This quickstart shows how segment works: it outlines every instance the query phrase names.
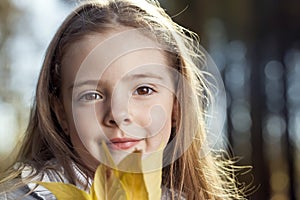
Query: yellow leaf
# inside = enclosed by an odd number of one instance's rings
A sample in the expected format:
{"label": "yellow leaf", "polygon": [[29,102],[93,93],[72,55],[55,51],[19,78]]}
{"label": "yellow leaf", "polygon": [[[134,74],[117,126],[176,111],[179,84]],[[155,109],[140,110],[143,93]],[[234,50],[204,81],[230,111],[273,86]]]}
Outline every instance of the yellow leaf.
{"label": "yellow leaf", "polygon": [[162,173],[162,169],[163,153],[164,147],[163,140],[160,146],[156,152],[153,152],[148,155],[145,155],[143,160],[142,161],[142,167],[144,178],[145,184],[148,192],[148,196],[149,200],[160,200],[161,198],[161,191]]}
{"label": "yellow leaf", "polygon": [[[90,195],[86,193],[86,192],[79,189],[75,186],[70,184],[59,183],[37,182],[40,185],[46,188],[53,193],[58,200],[71,200],[69,199],[76,200],[93,200],[90,196]],[[99,199],[97,200],[101,200],[103,199]]]}
{"label": "yellow leaf", "polygon": [[[126,199],[126,195],[124,189],[121,184],[119,178],[115,176],[115,174],[112,169],[104,165],[100,165],[97,169],[95,174],[94,181],[94,182],[91,188],[91,191],[95,191],[94,193],[95,193],[97,197],[101,197],[104,199],[111,200],[115,200]],[[92,196],[92,192],[91,193]]]}
{"label": "yellow leaf", "polygon": [[[105,163],[109,163],[109,167],[102,164],[99,165],[95,173],[94,181],[90,189],[90,194],[87,193],[70,184],[59,183],[37,182],[39,184],[43,186],[52,192],[58,200],[117,200],[159,200],[161,196],[162,157],[162,150],[153,153],[142,161],[142,152],[137,150],[127,156],[116,166],[105,143],[102,143]],[[143,173],[144,169],[148,173]],[[149,169],[152,169],[149,173]]]}
{"label": "yellow leaf", "polygon": [[134,151],[134,152],[130,154],[122,160],[118,166],[121,169],[126,171],[119,171],[121,183],[124,188],[126,195],[127,199],[138,200],[143,199],[148,200],[148,192],[145,184],[144,177],[142,171],[142,159],[141,161],[142,153],[139,151]]}
{"label": "yellow leaf", "polygon": [[149,200],[157,200],[161,199],[161,192],[162,172],[162,161],[163,151],[159,151],[152,154],[148,157],[143,160],[143,165],[147,166],[151,166],[152,164],[152,170],[148,169],[143,173],[144,177],[145,184],[148,192],[148,196]]}

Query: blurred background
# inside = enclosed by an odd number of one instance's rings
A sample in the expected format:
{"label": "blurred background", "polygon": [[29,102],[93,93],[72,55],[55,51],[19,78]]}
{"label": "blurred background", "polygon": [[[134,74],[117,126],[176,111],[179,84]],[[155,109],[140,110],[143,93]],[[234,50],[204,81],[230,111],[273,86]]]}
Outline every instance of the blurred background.
{"label": "blurred background", "polygon": [[[214,59],[222,75],[227,93],[227,119],[225,133],[229,147],[235,155],[241,158],[238,164],[243,165],[251,165],[253,168],[249,175],[241,176],[240,181],[258,186],[257,191],[250,195],[248,199],[259,200],[289,200],[300,199],[300,51],[300,0],[294,0],[160,0],[161,4],[176,22],[199,34],[202,45]],[[76,5],[75,1],[69,0],[50,0],[46,1],[36,0],[0,0],[0,170],[5,167],[13,157],[12,151],[17,141],[23,134],[26,128],[38,75],[42,63],[46,48],[59,25],[66,16]]]}

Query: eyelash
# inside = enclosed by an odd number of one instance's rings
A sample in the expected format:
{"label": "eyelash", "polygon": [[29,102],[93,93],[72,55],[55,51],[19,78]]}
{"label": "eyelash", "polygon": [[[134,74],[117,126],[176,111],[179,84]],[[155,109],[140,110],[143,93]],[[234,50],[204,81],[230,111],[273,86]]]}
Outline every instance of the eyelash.
{"label": "eyelash", "polygon": [[[96,92],[87,92],[79,96],[79,101],[86,101],[84,102],[95,101],[102,100],[103,98],[103,97],[100,93]],[[152,87],[146,86],[139,86],[133,93],[133,95],[143,96],[147,96],[151,95],[155,92],[156,92]],[[138,92],[145,92],[145,88],[147,90],[146,93],[141,94]],[[142,91],[139,91],[140,90]]]}
{"label": "eyelash", "polygon": [[[136,95],[143,96],[147,96],[151,95],[155,92],[156,92],[152,87],[146,86],[141,86],[139,87],[135,90],[133,94]],[[140,90],[141,89],[146,89],[147,90],[146,94],[138,94],[138,90]]]}
{"label": "eyelash", "polygon": [[103,99],[103,96],[97,92],[87,92],[83,94],[82,94],[79,99],[81,101],[95,101]]}

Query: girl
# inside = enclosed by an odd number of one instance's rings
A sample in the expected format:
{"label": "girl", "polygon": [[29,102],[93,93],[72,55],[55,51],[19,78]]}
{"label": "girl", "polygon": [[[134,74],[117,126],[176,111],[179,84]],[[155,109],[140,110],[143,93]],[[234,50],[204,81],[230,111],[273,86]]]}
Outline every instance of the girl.
{"label": "girl", "polygon": [[230,161],[222,161],[219,155],[207,151],[204,157],[201,153],[205,144],[206,132],[204,116],[207,100],[211,97],[203,72],[199,70],[206,61],[203,53],[199,51],[194,34],[173,22],[155,0],[99,0],[84,3],[68,16],[57,32],[48,48],[37,86],[35,102],[32,109],[29,125],[15,164],[1,176],[1,199],[55,199],[51,193],[38,187],[34,187],[29,183],[35,180],[69,182],[88,191],[96,168],[101,161],[100,141],[105,140],[115,160],[121,160],[123,151],[131,152],[135,149],[141,149],[145,154],[153,152],[163,146],[164,150],[162,184],[163,192],[162,199],[243,199],[242,191],[237,188]]}

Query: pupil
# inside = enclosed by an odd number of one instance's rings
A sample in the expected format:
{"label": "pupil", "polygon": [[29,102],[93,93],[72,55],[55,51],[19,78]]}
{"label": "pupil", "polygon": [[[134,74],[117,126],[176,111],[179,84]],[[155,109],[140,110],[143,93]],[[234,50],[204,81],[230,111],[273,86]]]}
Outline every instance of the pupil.
{"label": "pupil", "polygon": [[146,94],[148,93],[148,88],[147,88],[143,87],[145,88],[140,88],[138,92],[140,93],[138,94],[143,94],[141,95]]}
{"label": "pupil", "polygon": [[87,100],[93,100],[97,98],[96,94],[91,94],[90,95],[89,94],[87,98],[89,99]]}

